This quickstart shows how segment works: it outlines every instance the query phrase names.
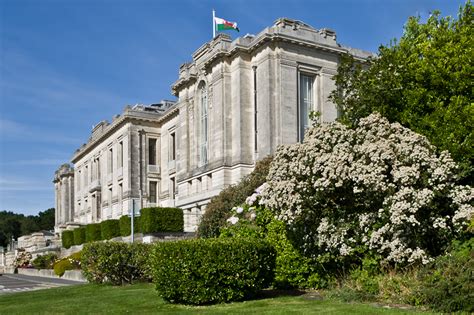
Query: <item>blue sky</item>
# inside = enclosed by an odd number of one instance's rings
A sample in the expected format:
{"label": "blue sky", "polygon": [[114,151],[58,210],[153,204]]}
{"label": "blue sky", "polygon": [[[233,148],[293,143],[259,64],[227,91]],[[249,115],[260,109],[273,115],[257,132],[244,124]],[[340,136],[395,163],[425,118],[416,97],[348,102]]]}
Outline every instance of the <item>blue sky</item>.
{"label": "blue sky", "polygon": [[401,36],[404,24],[410,16],[419,15],[424,19],[436,8],[444,15],[457,15],[458,8],[465,1],[447,0],[443,1],[425,0],[369,0],[350,1],[312,0],[234,1],[179,0],[171,1],[147,0],[0,0],[0,209],[27,214],[34,214],[54,206],[53,175],[59,165],[70,160],[73,152],[88,139],[92,126],[103,119],[110,120],[113,115],[120,113],[125,105],[140,103],[149,104],[164,99],[173,99],[169,86],[176,80],[180,64],[189,61],[193,52],[212,37],[212,8],[216,9],[216,16],[238,22],[241,33],[228,32],[234,38],[247,33],[256,34],[280,17],[299,19],[316,28],[333,28],[337,33],[338,43],[375,52],[379,46]]}

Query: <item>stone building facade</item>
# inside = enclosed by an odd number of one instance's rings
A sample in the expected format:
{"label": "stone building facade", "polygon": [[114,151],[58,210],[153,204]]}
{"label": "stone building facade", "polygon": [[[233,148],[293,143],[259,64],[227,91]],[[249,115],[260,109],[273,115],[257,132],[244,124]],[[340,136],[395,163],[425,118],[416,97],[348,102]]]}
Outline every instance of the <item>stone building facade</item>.
{"label": "stone building facade", "polygon": [[341,54],[348,53],[359,59],[367,59],[371,54],[337,44],[335,31],[325,29],[316,29],[300,21],[282,18],[256,35],[248,35],[232,40],[225,34],[220,34],[197,50],[192,56],[192,61],[181,66],[178,79],[172,86],[172,93],[179,99],[175,102],[165,101],[156,105],[126,107],[122,115],[115,117],[110,124],[104,121],[95,126],[88,142],[76,151],[72,159],[74,170],[63,165],[56,174],[57,231],[78,223],[84,224],[129,214],[134,204],[137,209],[148,206],[176,206],[185,210],[185,231],[194,231],[208,201],[227,186],[236,183],[253,169],[256,161],[275,152],[278,145],[301,141],[308,126],[310,111],[318,111],[321,122],[333,121],[337,116],[337,109],[327,99],[334,86],[333,79]]}

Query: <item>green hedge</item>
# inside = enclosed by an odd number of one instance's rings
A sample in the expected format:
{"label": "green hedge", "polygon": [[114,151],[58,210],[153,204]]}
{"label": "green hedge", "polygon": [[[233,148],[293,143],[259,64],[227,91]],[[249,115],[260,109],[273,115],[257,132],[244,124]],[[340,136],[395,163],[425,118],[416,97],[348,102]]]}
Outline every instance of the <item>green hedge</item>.
{"label": "green hedge", "polygon": [[141,232],[145,233],[166,232],[182,232],[184,229],[184,225],[183,210],[178,208],[161,208],[155,207],[153,208],[145,208],[141,209],[140,226]]}
{"label": "green hedge", "polygon": [[97,241],[102,239],[101,234],[101,227],[100,223],[96,223],[92,224],[88,224],[86,227],[86,242],[92,242]]}
{"label": "green hedge", "polygon": [[62,232],[61,240],[62,238],[62,246],[67,249],[74,245],[74,238],[73,231],[71,230],[66,230]]}
{"label": "green hedge", "polygon": [[32,262],[32,265],[37,269],[52,269],[54,264],[57,259],[57,255],[54,253],[47,253],[49,254],[41,255],[37,256]]}
{"label": "green hedge", "polygon": [[127,215],[123,215],[125,216],[120,217],[119,222],[120,235],[123,236],[129,236],[131,233],[131,218]]}
{"label": "green hedge", "polygon": [[133,244],[118,242],[98,242],[85,244],[82,253],[82,259],[81,261],[83,274],[89,282],[96,283],[107,283],[115,285],[120,285],[124,283],[130,283],[136,280],[145,281],[150,280],[150,267],[148,263],[148,259],[151,248],[150,244]]}
{"label": "green hedge", "polygon": [[103,221],[100,223],[101,227],[101,238],[104,240],[108,240],[115,237],[120,236],[120,227],[119,220],[110,219],[112,220],[107,220]]}
{"label": "green hedge", "polygon": [[157,290],[164,299],[170,302],[196,305],[234,301],[250,298],[258,291],[271,284],[273,280],[276,254],[274,248],[266,241],[255,239],[201,239],[172,242],[163,242],[153,245],[150,261],[152,268],[154,282]]}
{"label": "green hedge", "polygon": [[75,229],[74,228],[73,233],[74,245],[80,245],[84,243],[85,243],[86,237],[86,228],[84,227],[79,227]]}
{"label": "green hedge", "polygon": [[[119,221],[120,229],[120,236],[130,236],[131,232],[131,219],[132,218],[127,215],[123,215],[125,216],[120,217]],[[141,232],[140,225],[140,217],[135,217],[134,222],[134,229],[135,233],[137,233]]]}

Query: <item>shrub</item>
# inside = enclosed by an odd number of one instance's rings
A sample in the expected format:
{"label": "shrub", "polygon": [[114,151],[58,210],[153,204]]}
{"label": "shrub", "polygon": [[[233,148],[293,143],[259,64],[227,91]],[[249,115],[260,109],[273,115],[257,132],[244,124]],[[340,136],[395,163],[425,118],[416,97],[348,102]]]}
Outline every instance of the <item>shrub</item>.
{"label": "shrub", "polygon": [[351,129],[339,123],[320,125],[307,130],[303,143],[279,147],[275,156],[268,178],[268,187],[261,193],[264,202],[288,227],[292,241],[307,255],[329,263],[345,266],[359,262],[367,253],[380,254],[380,259],[387,263],[400,265],[417,262],[427,263],[445,250],[449,243],[462,229],[473,215],[474,188],[456,185],[456,165],[446,151],[438,155],[435,148],[423,137],[396,123],[392,124],[378,114],[373,114],[361,120],[358,126]]}
{"label": "shrub", "polygon": [[37,256],[32,262],[33,267],[37,269],[52,269],[55,261],[57,260],[57,255],[54,253],[48,253],[48,254]]}
{"label": "shrub", "polygon": [[145,233],[166,232],[182,232],[184,229],[184,222],[183,213],[182,209],[176,208],[141,208],[140,224],[140,228],[141,232]]}
{"label": "shrub", "polygon": [[86,242],[86,228],[84,227],[79,227],[75,229],[74,228],[73,233],[74,245],[80,245]]}
{"label": "shrub", "polygon": [[269,242],[276,249],[276,257],[275,274],[273,286],[283,289],[294,288],[324,288],[328,286],[330,278],[328,274],[322,270],[321,265],[313,259],[305,257],[295,248],[288,238],[285,224],[281,221],[277,220],[270,211],[259,206],[255,206],[258,202],[260,187],[256,193],[249,197],[244,205],[238,207],[234,207],[231,212],[232,216],[227,221],[227,225],[221,228],[221,238],[235,237],[233,238],[251,237],[263,239]]}
{"label": "shrub", "polygon": [[77,252],[67,257],[61,259],[55,262],[53,268],[56,275],[60,276],[60,277],[64,275],[65,271],[70,270],[74,270],[81,269],[81,252]]}
{"label": "shrub", "polygon": [[102,239],[101,236],[101,227],[100,223],[92,223],[94,224],[90,224],[86,225],[86,242],[92,242],[97,241]]}
{"label": "shrub", "polygon": [[131,244],[119,242],[98,242],[85,244],[82,253],[82,261],[81,259],[83,273],[88,281],[94,283],[109,283],[115,285],[120,285],[124,283],[131,283],[135,280],[149,280],[150,271],[147,262],[150,245],[146,244]]}
{"label": "shrub", "polygon": [[272,246],[264,241],[256,239],[234,238],[230,239],[201,239],[170,242],[163,242],[155,244],[150,258],[153,270],[153,277],[156,288],[162,297],[169,302],[198,305],[242,300],[253,296],[259,290],[269,285],[272,281],[275,262],[275,252]]}
{"label": "shrub", "polygon": [[201,219],[198,229],[198,236],[207,238],[212,237],[218,237],[220,233],[220,228],[224,226],[228,217],[230,216],[230,210],[233,207],[244,203],[245,199],[253,193],[255,189],[263,184],[266,180],[272,159],[272,157],[266,157],[256,163],[255,169],[248,175],[244,177],[240,183],[236,185],[232,185],[224,189],[216,196],[212,198],[206,207],[206,210]]}
{"label": "shrub", "polygon": [[[129,236],[131,233],[131,218],[127,215],[123,215],[125,216],[121,216],[119,220],[120,236]],[[135,224],[135,221],[134,222]]]}
{"label": "shrub", "polygon": [[103,221],[100,223],[101,227],[101,239],[106,240],[119,236],[120,236],[120,227],[119,220],[115,220],[111,219],[113,220],[107,220]]}
{"label": "shrub", "polygon": [[472,238],[450,253],[436,259],[433,263],[422,270],[419,277],[421,284],[416,295],[422,303],[429,306],[438,312],[448,313],[460,311],[467,312],[474,312],[474,238]]}
{"label": "shrub", "polygon": [[62,246],[67,249],[74,245],[74,239],[73,230],[66,230],[62,232],[61,236],[62,242]]}

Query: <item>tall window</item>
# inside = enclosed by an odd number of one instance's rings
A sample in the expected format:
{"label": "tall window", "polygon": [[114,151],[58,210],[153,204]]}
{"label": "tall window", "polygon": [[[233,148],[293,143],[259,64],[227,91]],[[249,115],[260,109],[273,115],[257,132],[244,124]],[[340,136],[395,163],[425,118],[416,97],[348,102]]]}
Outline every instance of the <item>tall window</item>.
{"label": "tall window", "polygon": [[176,188],[176,184],[175,177],[171,177],[173,178],[170,178],[170,198],[175,199],[175,197],[177,194]]}
{"label": "tall window", "polygon": [[113,150],[111,147],[108,152],[108,172],[110,175],[113,171]]}
{"label": "tall window", "polygon": [[150,138],[148,141],[149,155],[149,165],[156,165],[156,147],[157,139]]}
{"label": "tall window", "polygon": [[173,133],[170,133],[170,146],[169,150],[170,156],[170,161],[176,160],[176,137],[175,132],[171,132]]}
{"label": "tall window", "polygon": [[117,163],[117,167],[119,168],[123,167],[123,141],[119,142],[118,150]]}
{"label": "tall window", "polygon": [[149,184],[149,202],[151,203],[155,203],[156,205],[157,199],[157,182],[155,181],[150,181]]}
{"label": "tall window", "polygon": [[200,161],[200,165],[205,165],[208,161],[208,98],[206,85],[202,82],[200,85],[200,107],[199,105],[200,111],[200,134],[199,145]]}
{"label": "tall window", "polygon": [[303,140],[305,131],[310,125],[309,117],[310,111],[314,109],[314,76],[304,74],[300,74],[299,102],[299,141]]}

